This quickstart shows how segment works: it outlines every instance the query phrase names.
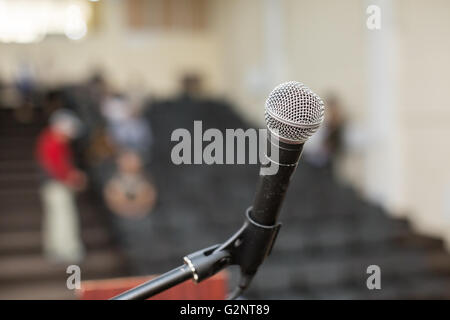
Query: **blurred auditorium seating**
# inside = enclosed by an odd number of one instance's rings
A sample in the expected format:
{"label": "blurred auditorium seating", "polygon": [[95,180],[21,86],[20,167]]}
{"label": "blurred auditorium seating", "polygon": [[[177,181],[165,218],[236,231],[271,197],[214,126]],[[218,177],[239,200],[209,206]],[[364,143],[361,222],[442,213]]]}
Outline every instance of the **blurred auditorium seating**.
{"label": "blurred auditorium seating", "polygon": [[[313,299],[450,298],[450,256],[444,249],[441,241],[417,235],[412,232],[407,222],[390,218],[382,209],[363,200],[353,189],[334,180],[328,172],[312,168],[303,162],[295,174],[280,218],[283,224],[272,254],[261,268],[245,297],[268,299]],[[225,240],[241,226],[244,211],[251,203],[257,180],[258,166],[230,165],[173,165],[170,159],[171,148],[170,135],[175,128],[193,129],[193,120],[203,120],[203,128],[245,128],[250,127],[238,117],[230,106],[223,102],[205,100],[201,101],[177,99],[153,103],[146,114],[155,134],[153,158],[149,168],[158,188],[159,198],[156,208],[145,222],[125,220],[111,215],[103,216],[100,203],[86,194],[80,197],[83,237],[88,249],[88,258],[83,266],[82,280],[115,278],[129,275],[124,265],[131,267],[132,275],[145,275],[161,273],[181,264],[184,255]],[[21,125],[14,123],[9,113],[2,110],[0,130],[0,298],[74,298],[65,287],[66,270],[48,265],[40,255],[40,206],[37,192],[38,180],[31,153],[34,139],[41,124]],[[371,264],[380,265],[382,290],[368,290],[366,286],[366,268]],[[111,241],[110,224],[122,249],[120,254]]]}
{"label": "blurred auditorium seating", "polygon": [[[358,299],[395,298],[450,298],[450,255],[445,251],[441,241],[414,234],[406,221],[392,219],[379,207],[365,201],[350,187],[339,183],[328,172],[316,169],[302,162],[293,178],[280,219],[283,224],[272,254],[262,267],[245,297],[251,298],[326,299],[354,298]],[[150,110],[149,116],[155,135],[155,157],[152,170],[162,199],[154,218],[166,221],[173,233],[160,232],[158,241],[165,244],[172,243],[175,257],[224,240],[239,227],[243,220],[243,213],[252,200],[257,180],[258,166],[189,165],[175,166],[170,163],[170,150],[174,143],[169,144],[171,131],[181,127],[192,129],[194,120],[203,120],[203,130],[214,127],[223,131],[227,128],[249,128],[227,104],[210,101],[196,102],[170,101],[154,105]],[[372,264],[379,265],[382,273],[382,290],[367,290],[367,267]],[[146,267],[158,266],[158,254],[154,254]],[[157,244],[148,247],[157,251]]]}

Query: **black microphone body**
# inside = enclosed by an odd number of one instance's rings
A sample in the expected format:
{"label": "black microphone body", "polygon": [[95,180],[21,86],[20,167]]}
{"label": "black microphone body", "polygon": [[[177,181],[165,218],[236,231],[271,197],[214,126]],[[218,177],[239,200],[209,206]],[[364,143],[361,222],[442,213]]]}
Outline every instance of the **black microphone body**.
{"label": "black microphone body", "polygon": [[[290,144],[282,142],[269,133],[267,141],[267,151],[266,155],[269,161],[261,167],[259,180],[250,216],[256,222],[262,225],[269,226],[276,224],[277,218],[288,188],[292,175],[297,167],[303,148],[304,144]],[[268,167],[278,166],[278,171],[274,174],[265,174]],[[277,151],[278,155],[274,154],[273,151]]]}
{"label": "black microphone body", "polygon": [[239,246],[235,247],[234,255],[235,263],[240,266],[244,281],[241,286],[246,287],[253,276],[257,271],[261,264],[270,253],[280,228],[282,224],[277,223],[277,218],[289,185],[292,175],[296,168],[302,152],[303,144],[290,144],[279,141],[277,137],[269,133],[267,143],[267,149],[266,156],[269,161],[261,166],[259,180],[253,204],[246,212],[246,221],[244,225],[243,232],[239,234]]}

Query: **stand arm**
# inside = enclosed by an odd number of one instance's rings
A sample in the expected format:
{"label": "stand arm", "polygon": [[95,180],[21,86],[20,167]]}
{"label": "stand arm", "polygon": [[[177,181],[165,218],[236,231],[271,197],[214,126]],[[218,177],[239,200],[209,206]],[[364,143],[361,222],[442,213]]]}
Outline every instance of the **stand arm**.
{"label": "stand arm", "polygon": [[193,279],[195,282],[199,282],[213,275],[230,264],[228,251],[224,251],[214,252],[218,245],[215,245],[189,255],[184,258],[185,264],[166,273],[154,279],[148,281],[113,298],[110,300],[143,300],[174,286],[189,279]]}
{"label": "stand arm", "polygon": [[187,280],[192,278],[192,273],[190,269],[187,265],[183,265],[168,272],[154,279],[148,281],[115,297],[111,300],[143,300],[148,298],[167,289]]}

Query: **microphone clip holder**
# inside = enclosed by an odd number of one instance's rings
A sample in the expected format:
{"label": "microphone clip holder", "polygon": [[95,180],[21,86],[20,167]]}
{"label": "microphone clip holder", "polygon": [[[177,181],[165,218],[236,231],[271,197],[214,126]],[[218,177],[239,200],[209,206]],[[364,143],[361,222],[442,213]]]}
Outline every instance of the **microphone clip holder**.
{"label": "microphone clip holder", "polygon": [[216,245],[193,253],[184,257],[184,261],[188,265],[192,272],[194,281],[199,282],[213,275],[228,265],[239,265],[242,273],[249,276],[253,276],[256,272],[259,266],[264,260],[270,254],[279,231],[281,223],[271,226],[261,225],[253,220],[250,215],[251,211],[251,207],[246,210],[246,219],[242,227],[222,245]]}
{"label": "microphone clip holder", "polygon": [[231,264],[240,266],[242,273],[249,275],[255,274],[259,266],[271,252],[277,236],[281,227],[281,223],[269,226],[260,224],[253,220],[251,217],[252,206],[246,210],[245,216],[246,220],[240,230],[237,232],[218,249],[216,250],[225,250],[230,252],[231,260]]}

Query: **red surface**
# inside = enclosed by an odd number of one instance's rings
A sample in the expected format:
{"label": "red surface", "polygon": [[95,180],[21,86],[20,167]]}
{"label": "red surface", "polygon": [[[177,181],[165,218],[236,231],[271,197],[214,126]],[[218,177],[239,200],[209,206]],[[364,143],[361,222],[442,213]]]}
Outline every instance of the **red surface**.
{"label": "red surface", "polygon": [[[189,280],[174,287],[151,298],[150,300],[221,300],[225,299],[227,292],[227,276],[225,272],[222,272],[198,284]],[[89,281],[82,282],[82,286],[78,293],[79,299],[84,300],[105,300],[113,297],[140,284],[153,278],[154,276],[143,277],[123,278],[103,280]]]}

